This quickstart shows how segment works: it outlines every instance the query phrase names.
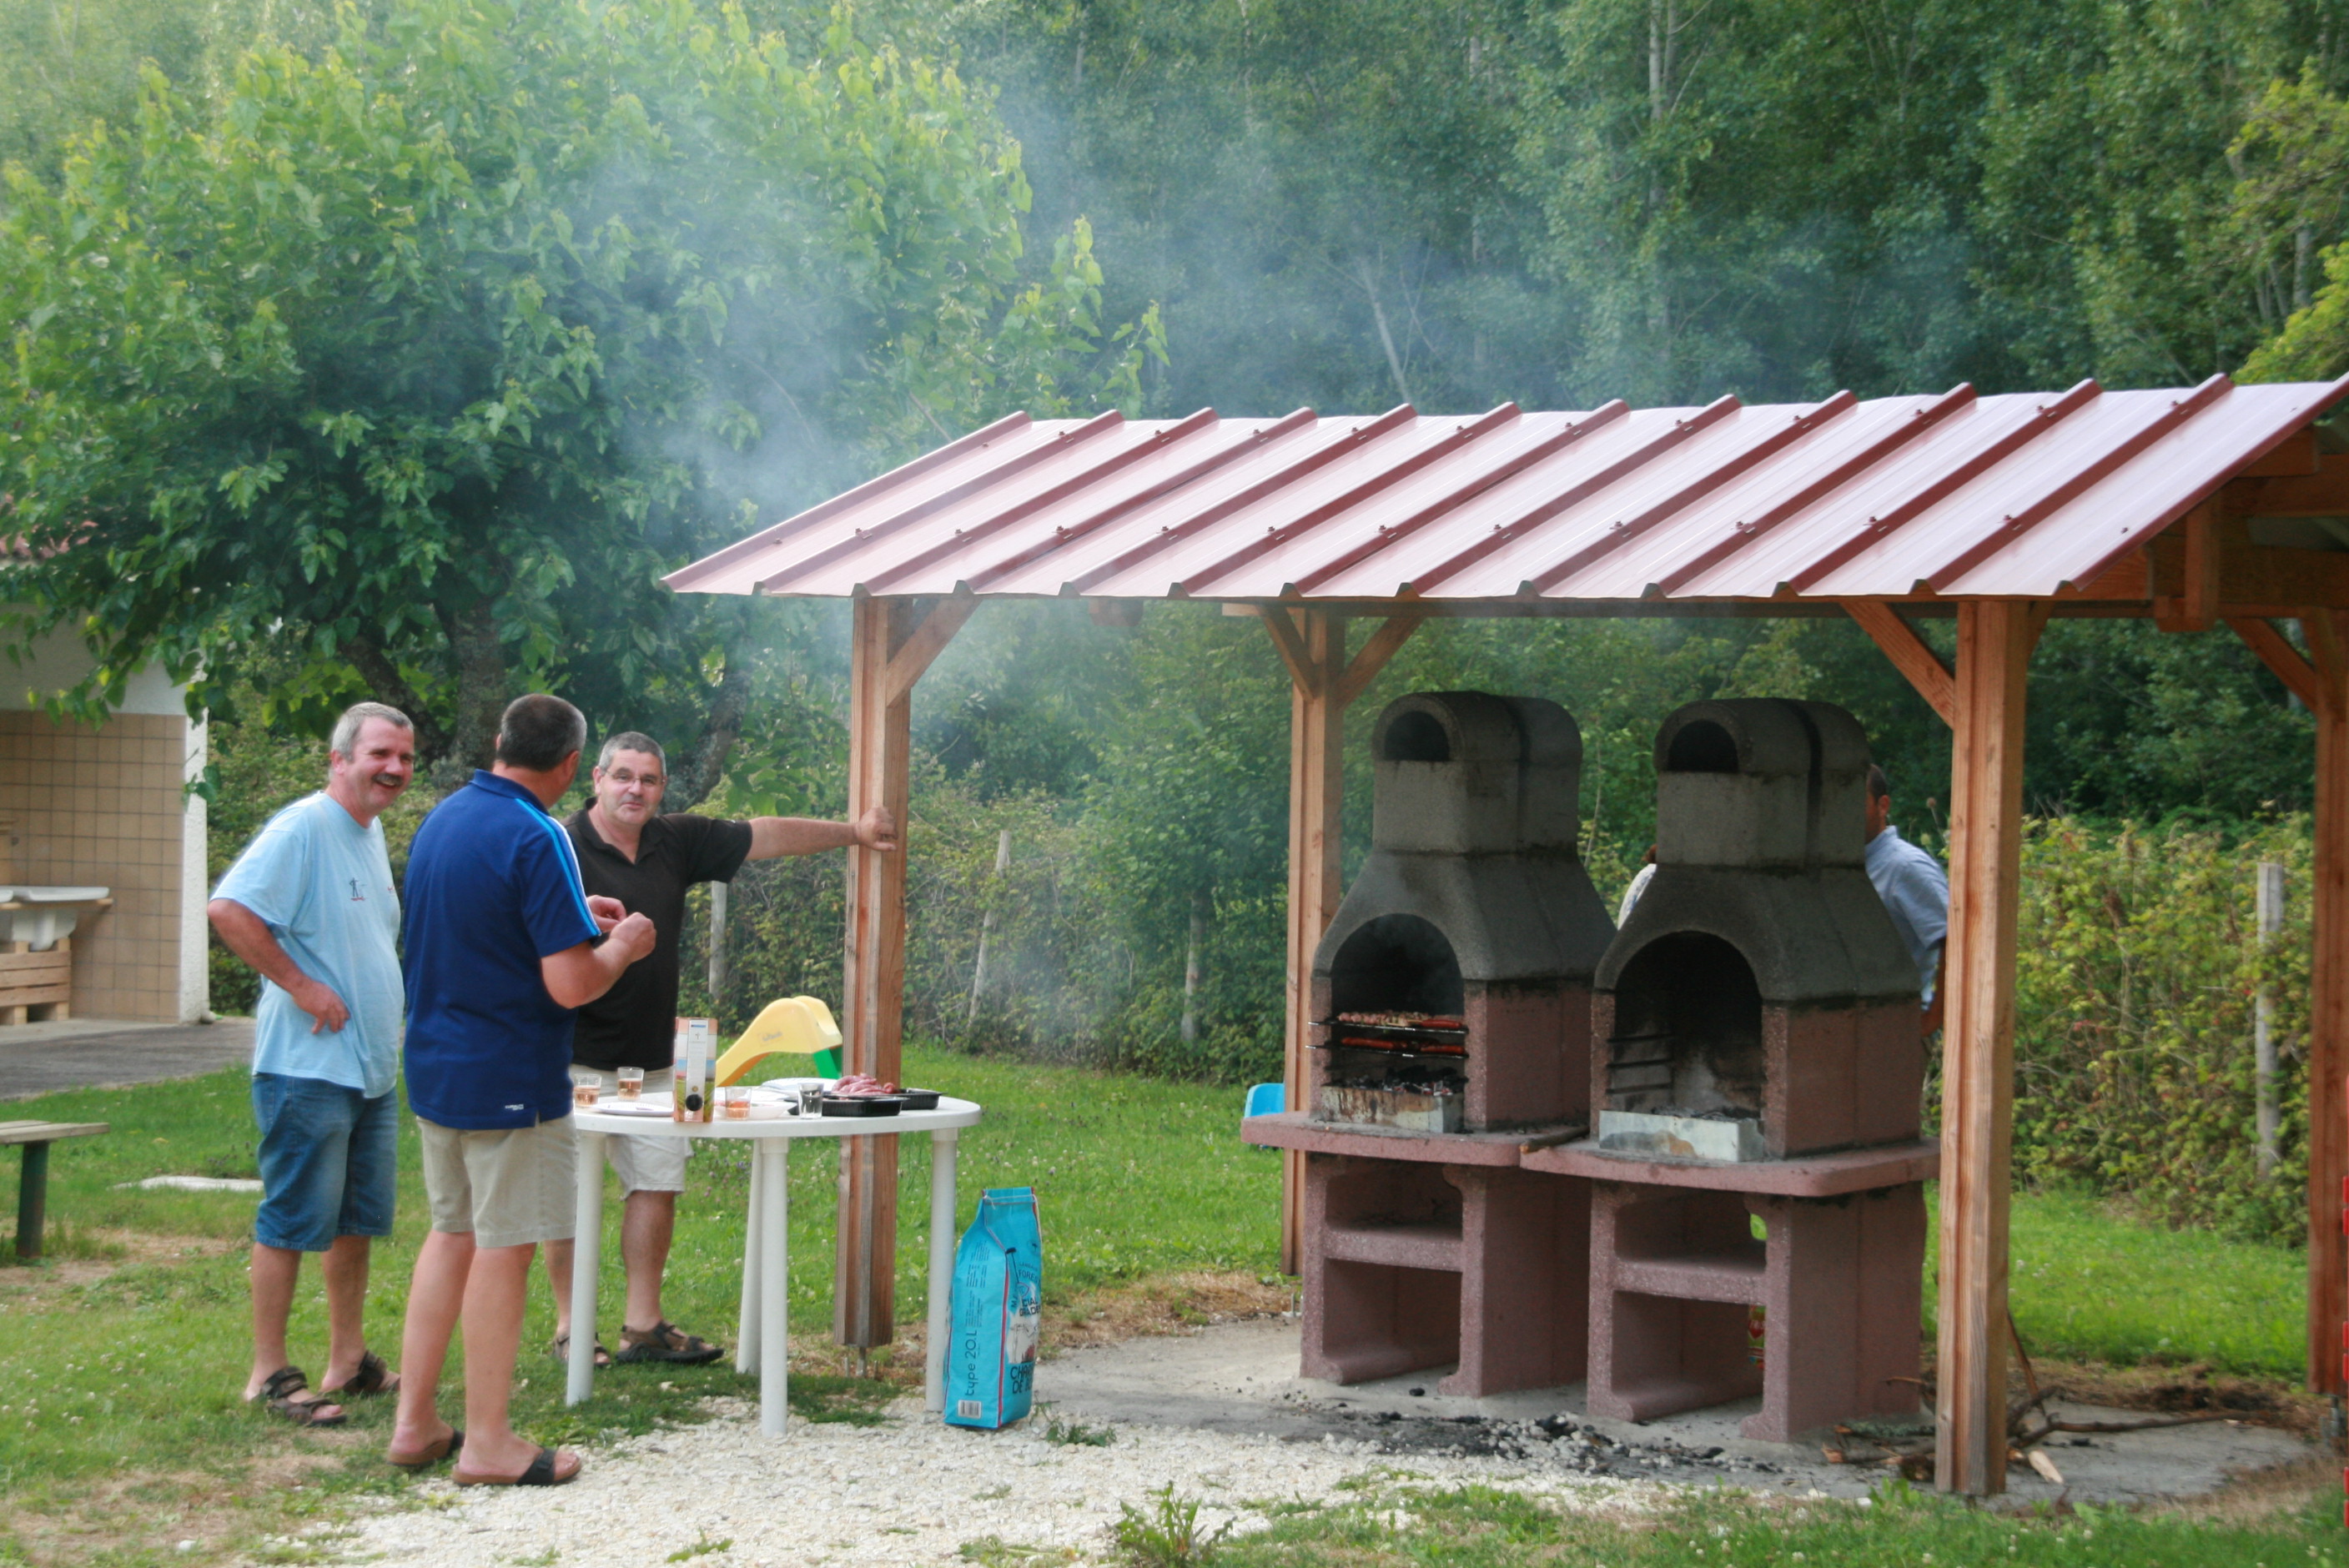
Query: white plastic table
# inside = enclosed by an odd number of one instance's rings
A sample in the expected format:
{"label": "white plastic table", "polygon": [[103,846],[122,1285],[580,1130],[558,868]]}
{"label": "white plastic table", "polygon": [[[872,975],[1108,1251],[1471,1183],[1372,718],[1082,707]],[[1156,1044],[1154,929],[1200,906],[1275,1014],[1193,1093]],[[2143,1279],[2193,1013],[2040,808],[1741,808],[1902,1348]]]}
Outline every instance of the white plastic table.
{"label": "white plastic table", "polygon": [[[929,1132],[933,1141],[925,1392],[930,1411],[943,1411],[955,1222],[957,1142],[959,1130],[981,1119],[980,1105],[944,1097],[935,1109],[883,1117],[808,1117],[698,1123],[598,1110],[574,1110],[577,1174],[571,1342],[576,1347],[595,1345],[596,1287],[600,1264],[605,1138],[616,1135],[752,1140],[752,1161],[736,1361],[739,1370],[761,1377],[761,1430],[773,1437],[784,1432],[787,1388],[788,1149],[793,1140]],[[568,1357],[567,1403],[577,1406],[591,1394],[595,1357],[590,1352]]]}

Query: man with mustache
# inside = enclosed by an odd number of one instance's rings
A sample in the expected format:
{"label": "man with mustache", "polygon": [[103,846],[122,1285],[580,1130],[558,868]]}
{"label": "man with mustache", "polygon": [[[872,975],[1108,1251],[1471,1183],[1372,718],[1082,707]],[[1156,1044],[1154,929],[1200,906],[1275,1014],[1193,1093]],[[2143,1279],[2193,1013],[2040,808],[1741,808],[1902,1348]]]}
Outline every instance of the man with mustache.
{"label": "man with mustache", "polygon": [[[623,974],[605,995],[580,1009],[574,1044],[574,1082],[596,1082],[609,1094],[620,1067],[643,1068],[647,1093],[667,1090],[673,1057],[681,934],[688,887],[700,881],[730,882],[745,861],[806,854],[854,845],[886,852],[895,849],[895,822],[886,809],[874,808],[854,823],[776,816],[738,820],[658,811],[667,784],[665,753],[655,739],[631,730],[605,741],[592,776],[595,800],[566,821],[586,889],[650,916],[657,937],[653,955]],[[619,1361],[702,1364],[723,1355],[722,1348],[667,1322],[662,1305],[662,1282],[689,1148],[686,1139],[612,1137],[605,1143],[625,1193],[621,1246],[627,1277]],[[556,1305],[555,1356],[565,1359],[569,1351],[571,1242],[550,1242],[545,1253]],[[601,1366],[608,1354],[599,1345],[593,1351]]]}
{"label": "man with mustache", "polygon": [[[411,782],[414,731],[408,717],[386,705],[363,701],[341,715],[331,734],[328,785],[274,815],[220,882],[207,912],[223,944],[262,975],[252,1084],[264,1191],[249,1265],[254,1355],[243,1398],[302,1426],[338,1426],[347,1416],[336,1398],[385,1394],[398,1379],[366,1346],[361,1326],[372,1239],[391,1233],[403,987],[397,946],[400,913],[378,817]],[[312,1390],[286,1350],[288,1315],[303,1253],[322,1253],[329,1315],[329,1348],[320,1389]]]}

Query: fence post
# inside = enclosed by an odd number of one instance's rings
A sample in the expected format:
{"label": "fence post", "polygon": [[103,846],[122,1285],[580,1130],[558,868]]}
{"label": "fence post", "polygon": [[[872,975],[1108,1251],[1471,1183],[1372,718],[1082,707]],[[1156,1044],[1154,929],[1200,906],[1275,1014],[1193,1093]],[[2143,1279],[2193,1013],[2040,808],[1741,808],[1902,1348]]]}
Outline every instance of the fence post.
{"label": "fence post", "polygon": [[[2277,1081],[2277,1050],[2272,1029],[2273,991],[2263,972],[2255,997],[2255,1080],[2258,1175],[2262,1179],[2272,1177],[2278,1162],[2280,1112]],[[2261,957],[2263,965],[2283,924],[2285,868],[2281,861],[2262,861],[2257,867],[2256,913]]]}
{"label": "fence post", "polygon": [[[988,955],[994,913],[992,899],[988,898],[983,912],[966,1020],[967,1027],[974,1026],[985,983]],[[999,831],[994,872],[998,883],[1007,875],[1010,861],[1011,834],[1006,829]]]}

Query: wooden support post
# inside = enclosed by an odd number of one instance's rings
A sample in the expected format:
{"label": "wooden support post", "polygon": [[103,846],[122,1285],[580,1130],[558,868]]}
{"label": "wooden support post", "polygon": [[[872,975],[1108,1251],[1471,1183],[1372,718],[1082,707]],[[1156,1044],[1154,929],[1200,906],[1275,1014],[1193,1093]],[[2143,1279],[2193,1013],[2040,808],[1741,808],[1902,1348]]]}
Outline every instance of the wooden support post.
{"label": "wooden support post", "polygon": [[2006,1464],[2006,1328],[2013,1096],[2013,1037],[2026,668],[2046,611],[2041,606],[2005,601],[1965,601],[1959,605],[1950,856],[1951,903],[1946,964],[1939,1304],[1937,1480],[1943,1491],[1982,1497],[2004,1491]]}
{"label": "wooden support post", "polygon": [[[970,613],[975,602],[965,598],[930,603],[865,596],[853,606],[848,813],[852,820],[877,804],[889,810],[898,824],[900,851],[885,854],[853,846],[848,851],[843,1020],[843,1070],[894,1080],[899,1078],[905,954],[905,858],[910,779],[910,698],[914,684]],[[841,1140],[833,1334],[842,1344],[864,1350],[893,1342],[898,1139],[878,1135]]]}
{"label": "wooden support post", "polygon": [[2308,1049],[2308,1188],[2307,1367],[2311,1391],[2341,1397],[2344,1392],[2341,1350],[2344,1321],[2349,1321],[2349,1239],[2344,1236],[2344,1179],[2349,1179],[2349,614],[2313,610],[2302,617],[2317,695],[2313,865],[2312,878],[2312,989]]}
{"label": "wooden support post", "polygon": [[[1419,617],[1395,617],[1384,623],[1350,663],[1346,658],[1344,618],[1320,610],[1269,607],[1262,616],[1292,677],[1289,869],[1284,1065],[1287,1102],[1292,1109],[1303,1108],[1313,956],[1340,902],[1342,875],[1340,814],[1343,787],[1342,746],[1344,710],[1416,629]],[[1304,1152],[1284,1150],[1280,1268],[1293,1276],[1301,1271]]]}
{"label": "wooden support post", "polygon": [[[1284,1063],[1287,1104],[1304,1109],[1312,961],[1319,942],[1340,902],[1343,709],[1335,697],[1344,667],[1345,621],[1324,611],[1299,611],[1293,628],[1298,647],[1292,672],[1290,813]],[[1286,1274],[1300,1274],[1305,1153],[1284,1150],[1280,1268]],[[1288,652],[1288,626],[1274,626],[1275,639]],[[1277,609],[1266,613],[1268,626],[1290,613]]]}

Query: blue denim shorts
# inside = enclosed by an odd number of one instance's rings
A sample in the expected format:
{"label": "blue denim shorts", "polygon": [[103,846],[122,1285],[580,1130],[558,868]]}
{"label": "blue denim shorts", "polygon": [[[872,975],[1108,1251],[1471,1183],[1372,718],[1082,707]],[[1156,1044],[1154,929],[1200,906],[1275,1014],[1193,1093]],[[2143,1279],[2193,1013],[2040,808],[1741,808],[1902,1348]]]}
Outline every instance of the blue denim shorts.
{"label": "blue denim shorts", "polygon": [[390,1234],[395,1204],[398,1091],[369,1099],[359,1090],[316,1078],[256,1072],[252,1080],[253,1104],[261,1135],[258,1161],[264,1194],[256,1218],[255,1239],[262,1245],[290,1251],[324,1252],[338,1235],[381,1237]]}

